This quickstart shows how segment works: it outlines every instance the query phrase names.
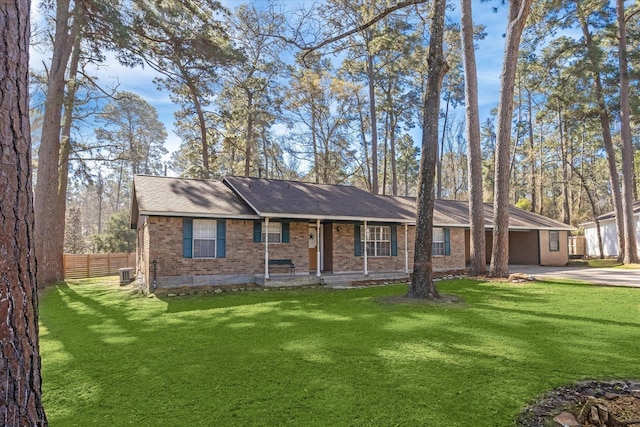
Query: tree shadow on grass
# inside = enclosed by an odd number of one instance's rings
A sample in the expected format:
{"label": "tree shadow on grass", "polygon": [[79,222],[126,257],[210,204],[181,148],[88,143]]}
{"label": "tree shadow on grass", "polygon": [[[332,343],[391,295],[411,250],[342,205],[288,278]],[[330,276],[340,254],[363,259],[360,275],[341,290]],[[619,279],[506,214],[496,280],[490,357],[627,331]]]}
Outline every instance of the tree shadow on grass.
{"label": "tree shadow on grass", "polygon": [[518,309],[479,304],[478,308],[486,308],[490,310],[536,317],[539,318],[545,318],[552,321],[557,320],[562,320],[582,322],[587,324],[590,323],[598,325],[604,323],[625,327],[629,327],[638,328],[639,338],[640,336],[640,322],[623,322],[612,319],[601,319],[594,317],[579,316],[568,314],[541,312],[541,311]]}
{"label": "tree shadow on grass", "polygon": [[[382,304],[378,301],[405,293],[406,287],[374,288],[335,292],[325,290],[277,291],[153,299],[125,298],[117,292],[95,295],[91,289],[65,285],[44,297],[41,320],[47,331],[42,339],[45,389],[54,424],[217,425],[329,425],[508,425],[525,403],[552,386],[582,378],[634,370],[630,362],[640,350],[634,321],[601,312],[596,320],[584,314],[536,312],[535,307],[544,307],[558,297],[536,286],[514,288],[467,282],[462,286],[452,283],[441,286],[446,293],[458,293],[466,302],[465,306]],[[604,360],[601,354],[616,353]]]}
{"label": "tree shadow on grass", "polygon": [[435,306],[464,307],[464,300],[456,295],[441,294],[439,298],[436,299],[432,298],[419,298],[407,297],[406,295],[396,296],[389,296],[377,299],[378,303],[392,305],[396,304],[405,305],[420,305]]}

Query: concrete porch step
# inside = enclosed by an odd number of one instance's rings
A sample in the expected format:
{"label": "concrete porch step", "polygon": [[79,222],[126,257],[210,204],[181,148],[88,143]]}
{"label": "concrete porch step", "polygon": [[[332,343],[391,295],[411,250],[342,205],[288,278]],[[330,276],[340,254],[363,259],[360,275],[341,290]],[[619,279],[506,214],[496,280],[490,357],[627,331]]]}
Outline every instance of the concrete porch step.
{"label": "concrete porch step", "polygon": [[269,287],[296,286],[323,285],[341,285],[348,286],[353,283],[376,282],[382,281],[397,282],[407,282],[409,275],[403,272],[373,272],[366,275],[359,272],[333,273],[324,273],[318,278],[313,271],[312,273],[304,275],[298,274],[296,276],[284,275],[270,275],[270,279],[265,279],[264,275],[255,276],[255,282],[258,286]]}

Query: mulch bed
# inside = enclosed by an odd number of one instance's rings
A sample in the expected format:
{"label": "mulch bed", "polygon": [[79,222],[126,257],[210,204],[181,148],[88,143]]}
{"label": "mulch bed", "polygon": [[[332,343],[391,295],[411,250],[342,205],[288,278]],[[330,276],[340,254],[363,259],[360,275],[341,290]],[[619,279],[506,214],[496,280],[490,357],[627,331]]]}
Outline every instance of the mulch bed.
{"label": "mulch bed", "polygon": [[515,425],[523,427],[568,426],[597,427],[640,427],[640,381],[632,381],[622,380],[605,382],[589,381],[580,382],[573,385],[558,388],[548,393],[521,412]]}

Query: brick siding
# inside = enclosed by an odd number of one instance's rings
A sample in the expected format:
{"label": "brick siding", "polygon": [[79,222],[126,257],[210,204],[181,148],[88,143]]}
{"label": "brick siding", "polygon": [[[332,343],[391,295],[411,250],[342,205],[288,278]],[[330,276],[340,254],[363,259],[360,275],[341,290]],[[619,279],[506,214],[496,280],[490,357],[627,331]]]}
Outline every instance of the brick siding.
{"label": "brick siding", "polygon": [[465,236],[464,229],[458,228],[450,228],[450,255],[446,256],[433,256],[433,270],[460,270],[466,268],[465,253]]}
{"label": "brick siding", "polygon": [[[156,260],[158,284],[162,284],[164,278],[179,277],[247,275],[264,274],[264,243],[253,242],[253,220],[226,220],[226,254],[225,258],[204,259],[183,258],[183,217],[149,217],[145,223],[149,244],[145,244],[146,258],[149,264],[147,278],[147,282],[152,281],[152,261]],[[269,243],[269,255],[271,259],[292,259],[298,271],[308,271],[308,223],[290,222],[290,243]],[[174,285],[180,284],[173,280]]]}
{"label": "brick siding", "polygon": [[[196,284],[204,285],[209,278],[220,277],[229,281],[233,276],[244,277],[264,274],[264,243],[253,242],[253,220],[226,219],[226,254],[225,258],[206,259],[183,258],[183,217],[152,217],[145,218],[141,225],[143,253],[138,256],[139,263],[138,270],[144,274],[146,288],[150,290],[153,273],[152,261],[156,260],[158,286],[178,286]],[[295,263],[297,273],[305,273],[309,271],[309,254],[308,250],[309,226],[308,222],[290,222],[290,243],[269,244],[269,259],[290,259]],[[354,225],[345,223],[324,225],[332,227],[333,243],[333,272],[362,272],[364,268],[364,257],[354,255]],[[384,257],[368,257],[368,268],[370,272],[381,272],[404,271],[405,263],[404,225],[397,225],[398,256]],[[433,269],[460,269],[465,267],[464,229],[451,229],[451,256],[433,257]],[[408,229],[408,254],[409,270],[413,269],[413,255],[415,228],[411,225]],[[283,269],[272,268],[271,274],[284,273]]]}
{"label": "brick siding", "polygon": [[[341,272],[364,271],[364,256],[355,256],[354,247],[354,224],[339,224],[340,232],[336,231],[339,225],[333,224],[333,236],[334,240],[333,247],[333,272]],[[450,229],[451,254],[447,256],[433,256],[433,268],[439,270],[465,269],[465,245],[464,229]],[[403,271],[405,267],[405,230],[404,225],[397,225],[397,233],[398,255],[383,257],[367,257],[368,271]],[[411,272],[413,268],[413,261],[415,237],[415,226],[409,226],[407,239],[408,267]]]}

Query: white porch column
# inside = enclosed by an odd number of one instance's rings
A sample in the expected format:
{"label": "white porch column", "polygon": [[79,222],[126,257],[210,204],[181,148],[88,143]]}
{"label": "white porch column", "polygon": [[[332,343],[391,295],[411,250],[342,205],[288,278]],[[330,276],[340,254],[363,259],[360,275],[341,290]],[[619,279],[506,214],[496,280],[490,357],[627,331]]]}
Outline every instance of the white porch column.
{"label": "white porch column", "polygon": [[367,276],[368,274],[368,267],[367,246],[367,222],[365,219],[364,224],[364,241],[363,246],[364,246],[363,250],[364,254],[364,275]]}
{"label": "white porch column", "polygon": [[316,267],[317,265],[316,272],[316,277],[321,277],[321,244],[320,219],[316,219]]}
{"label": "white porch column", "polygon": [[265,219],[265,273],[265,279],[269,279],[269,249],[268,251],[269,244],[268,239],[269,223],[269,219],[267,216]]}
{"label": "white porch column", "polygon": [[404,239],[405,259],[405,271],[408,275],[409,272],[408,253],[408,225],[406,222],[404,225]]}

